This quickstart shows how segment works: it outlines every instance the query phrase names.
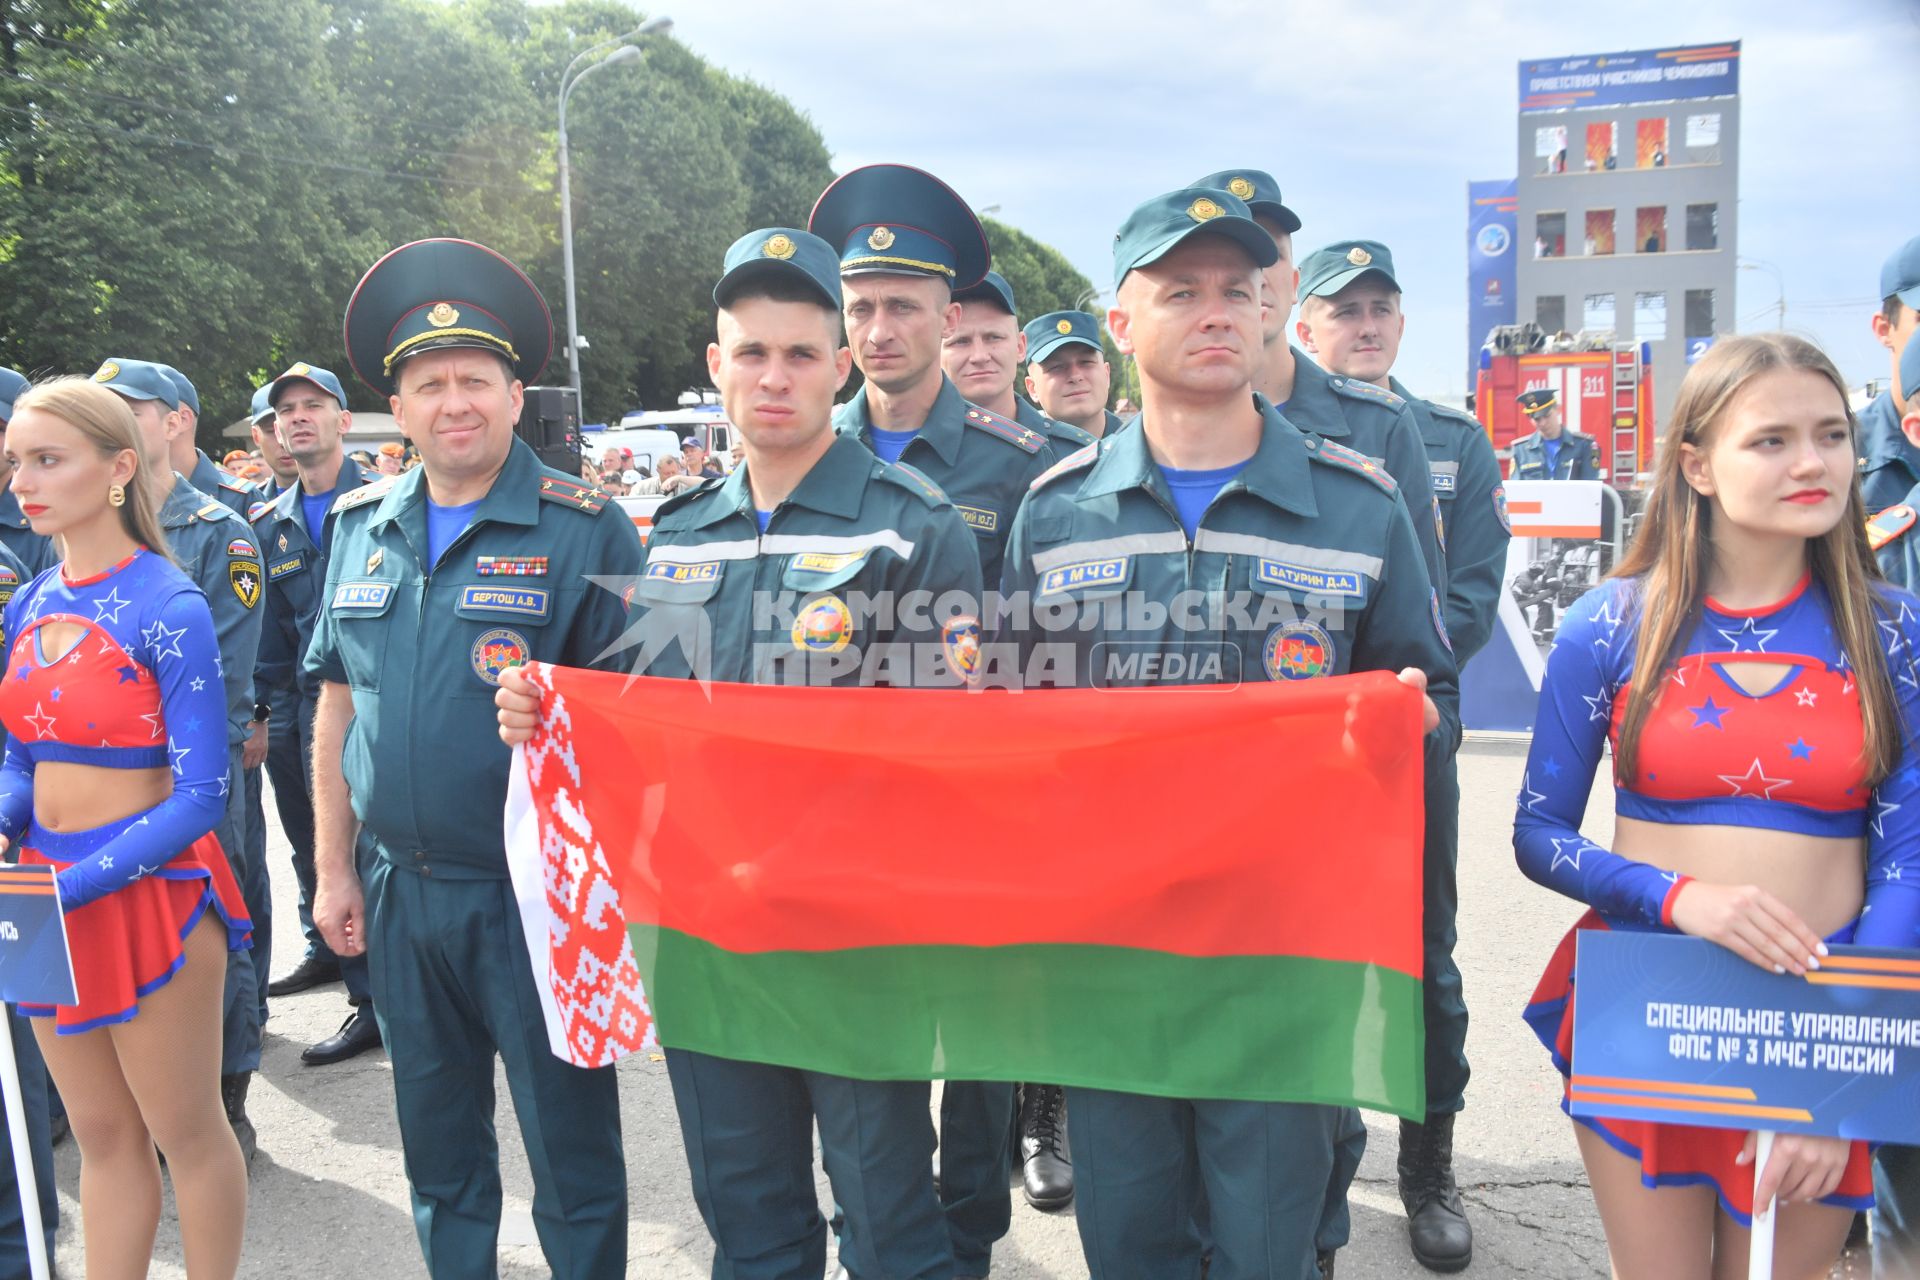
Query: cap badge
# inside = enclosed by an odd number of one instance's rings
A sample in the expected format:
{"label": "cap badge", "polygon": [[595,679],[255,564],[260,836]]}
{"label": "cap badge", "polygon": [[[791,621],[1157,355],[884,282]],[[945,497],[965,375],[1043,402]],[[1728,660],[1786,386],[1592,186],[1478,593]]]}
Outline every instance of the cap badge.
{"label": "cap badge", "polygon": [[1227,190],[1232,194],[1243,201],[1250,200],[1254,194],[1254,185],[1244,177],[1233,177],[1227,185]]}
{"label": "cap badge", "polygon": [[1206,197],[1199,197],[1189,207],[1187,212],[1190,217],[1197,222],[1204,222],[1220,216],[1223,211],[1217,203]]}
{"label": "cap badge", "polygon": [[302,361],[293,365],[288,371],[290,375],[305,375],[311,372],[311,367]]}
{"label": "cap badge", "polygon": [[872,231],[867,240],[869,247],[877,251],[883,251],[893,246],[897,237],[890,229],[884,226],[878,226]]}
{"label": "cap badge", "polygon": [[777,234],[767,239],[762,249],[763,256],[783,260],[791,258],[796,251],[796,245],[786,234]]}
{"label": "cap badge", "polygon": [[1354,266],[1368,266],[1372,260],[1371,254],[1365,249],[1359,246],[1354,246],[1347,252],[1346,259]]}
{"label": "cap badge", "polygon": [[1057,332],[1063,335],[1067,335],[1071,333],[1073,327],[1071,322],[1066,319],[1062,319],[1057,322],[1056,327]]}
{"label": "cap badge", "polygon": [[93,381],[105,383],[119,376],[120,370],[118,364],[112,361],[107,361],[102,364],[93,377]]}
{"label": "cap badge", "polygon": [[427,314],[427,321],[436,328],[444,328],[455,324],[459,317],[459,311],[448,303],[443,301],[436,304]]}

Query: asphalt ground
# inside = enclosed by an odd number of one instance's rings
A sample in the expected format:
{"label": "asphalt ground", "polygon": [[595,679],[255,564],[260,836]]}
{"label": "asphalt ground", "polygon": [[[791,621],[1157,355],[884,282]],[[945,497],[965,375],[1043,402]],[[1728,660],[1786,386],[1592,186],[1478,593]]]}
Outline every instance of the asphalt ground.
{"label": "asphalt ground", "polygon": [[[1523,761],[1515,744],[1475,742],[1461,754],[1460,959],[1472,1021],[1467,1045],[1474,1072],[1456,1134],[1456,1168],[1477,1238],[1469,1276],[1580,1280],[1608,1275],[1604,1242],[1567,1121],[1558,1109],[1560,1079],[1518,1015],[1551,949],[1579,913],[1578,905],[1525,881],[1513,864],[1509,832]],[[299,1051],[334,1031],[349,1010],[337,984],[273,1001],[261,1072],[253,1084],[250,1111],[261,1137],[252,1177],[242,1276],[293,1280],[424,1275],[409,1206],[387,1060],[379,1051],[329,1068],[304,1066]],[[664,1063],[641,1056],[621,1063],[619,1073],[630,1202],[629,1275],[654,1280],[699,1280],[709,1274],[710,1248],[692,1198]],[[1397,1121],[1369,1114],[1370,1145],[1352,1193],[1353,1237],[1337,1263],[1342,1280],[1398,1280],[1429,1275],[1410,1259],[1394,1176]],[[994,1280],[1065,1280],[1086,1276],[1071,1210],[1048,1215],[1027,1207],[1016,1192],[1012,1232],[994,1253]],[[506,1210],[499,1239],[503,1277],[546,1276],[530,1215],[531,1180],[502,1073],[495,1076]],[[298,963],[300,946],[294,881],[270,797],[268,854],[276,914],[276,976]],[[70,1140],[56,1151],[62,1210],[57,1266],[65,1277],[85,1275],[79,1228],[78,1153]],[[169,1197],[150,1275],[184,1278],[178,1231]],[[1612,831],[1611,791],[1597,786],[1584,830],[1604,845]],[[1836,1268],[1835,1276],[1867,1277],[1863,1257]]]}

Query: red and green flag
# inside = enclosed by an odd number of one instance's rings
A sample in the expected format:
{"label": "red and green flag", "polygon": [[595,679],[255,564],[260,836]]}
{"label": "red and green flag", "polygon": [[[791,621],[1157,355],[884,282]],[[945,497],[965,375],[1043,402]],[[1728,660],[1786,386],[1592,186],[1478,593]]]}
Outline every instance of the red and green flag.
{"label": "red and green flag", "polygon": [[655,680],[543,666],[530,669],[546,701],[545,727],[517,756],[507,818],[509,857],[556,1054],[591,1065],[655,1044],[864,1078],[1040,1080],[1159,1095],[1355,1104],[1415,1117],[1424,1115],[1421,1002],[1421,771],[1419,694],[1382,673],[1260,686],[1006,692],[789,688]]}

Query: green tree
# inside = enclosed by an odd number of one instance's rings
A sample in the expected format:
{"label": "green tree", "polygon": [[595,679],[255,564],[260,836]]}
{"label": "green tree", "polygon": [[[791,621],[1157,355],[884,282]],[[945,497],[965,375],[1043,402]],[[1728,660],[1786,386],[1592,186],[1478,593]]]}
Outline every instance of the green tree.
{"label": "green tree", "polygon": [[1059,251],[1012,226],[987,216],[981,218],[992,250],[993,266],[1011,285],[1022,322],[1051,311],[1085,309],[1095,291],[1091,283]]}

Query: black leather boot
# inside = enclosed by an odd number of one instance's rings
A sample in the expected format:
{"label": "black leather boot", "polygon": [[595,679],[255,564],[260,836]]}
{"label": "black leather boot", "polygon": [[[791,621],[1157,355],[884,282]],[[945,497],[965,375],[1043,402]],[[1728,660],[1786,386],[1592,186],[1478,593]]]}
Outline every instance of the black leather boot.
{"label": "black leather boot", "polygon": [[1452,1170],[1453,1114],[1429,1116],[1425,1126],[1402,1119],[1400,1126],[1398,1166],[1399,1191],[1408,1216],[1411,1250],[1416,1260],[1427,1269],[1439,1272],[1456,1272],[1468,1267],[1472,1256],[1472,1233]]}
{"label": "black leather boot", "polygon": [[1063,1087],[1055,1085],[1023,1085],[1019,1125],[1023,1188],[1026,1201],[1037,1209],[1056,1210],[1066,1207],[1073,1200],[1074,1184],[1066,1133],[1067,1120]]}
{"label": "black leather boot", "polygon": [[226,1116],[240,1146],[244,1159],[249,1166],[257,1148],[257,1133],[246,1113],[245,1107],[252,1072],[241,1072],[221,1077],[221,1092]]}

